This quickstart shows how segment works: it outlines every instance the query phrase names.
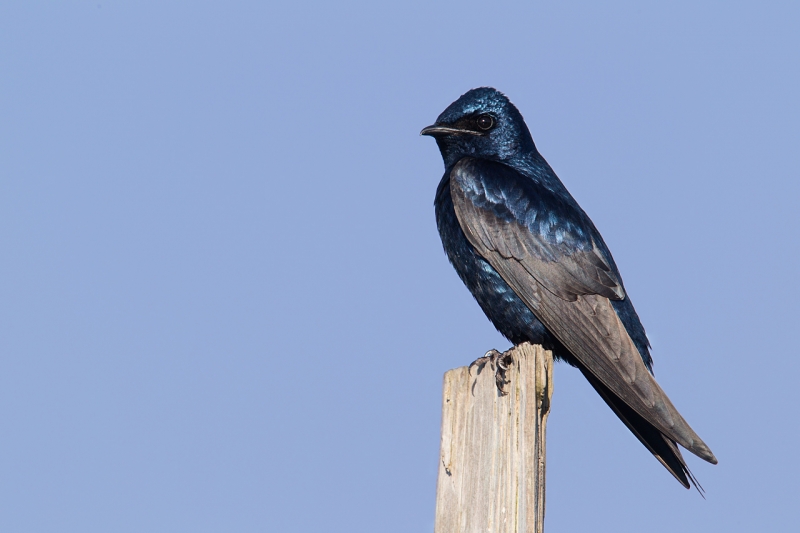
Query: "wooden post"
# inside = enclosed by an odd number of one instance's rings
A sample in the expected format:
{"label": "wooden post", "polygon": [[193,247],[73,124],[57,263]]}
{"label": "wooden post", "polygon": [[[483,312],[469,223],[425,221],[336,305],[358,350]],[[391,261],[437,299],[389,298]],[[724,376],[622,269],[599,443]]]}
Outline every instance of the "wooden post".
{"label": "wooden post", "polygon": [[552,354],[539,346],[526,343],[505,352],[514,359],[506,374],[505,396],[498,393],[494,370],[489,363],[479,372],[477,367],[462,367],[445,372],[444,381],[440,460],[437,487],[435,533],[542,533],[545,508],[545,430],[552,392]]}

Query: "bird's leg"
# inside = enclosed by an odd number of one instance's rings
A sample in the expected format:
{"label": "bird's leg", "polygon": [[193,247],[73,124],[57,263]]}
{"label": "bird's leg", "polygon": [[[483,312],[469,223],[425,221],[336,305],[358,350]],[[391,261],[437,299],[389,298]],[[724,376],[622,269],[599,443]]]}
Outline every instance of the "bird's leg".
{"label": "bird's leg", "polygon": [[500,352],[493,349],[486,352],[484,356],[477,359],[469,365],[470,372],[473,366],[477,366],[477,372],[479,375],[487,363],[491,363],[491,367],[495,372],[495,378],[497,389],[501,395],[505,395],[509,394],[503,389],[508,382],[506,378],[506,373],[509,367],[513,362],[513,358],[509,352]]}
{"label": "bird's leg", "polygon": [[502,353],[497,358],[495,363],[496,365],[496,371],[495,375],[496,385],[501,395],[505,395],[509,394],[504,390],[505,385],[510,382],[506,378],[506,373],[513,362],[513,357],[511,356],[510,351]]}

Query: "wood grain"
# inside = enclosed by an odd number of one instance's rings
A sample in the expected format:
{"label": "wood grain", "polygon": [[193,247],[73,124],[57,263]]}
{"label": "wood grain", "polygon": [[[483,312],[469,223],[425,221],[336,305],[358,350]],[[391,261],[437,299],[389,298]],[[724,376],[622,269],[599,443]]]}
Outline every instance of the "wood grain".
{"label": "wood grain", "polygon": [[444,377],[440,460],[437,488],[435,533],[542,533],[545,508],[545,430],[552,392],[552,354],[539,346],[525,343],[508,351],[514,360],[506,375],[505,395],[500,395],[496,386],[494,370],[489,363],[482,369],[463,367],[448,371]]}

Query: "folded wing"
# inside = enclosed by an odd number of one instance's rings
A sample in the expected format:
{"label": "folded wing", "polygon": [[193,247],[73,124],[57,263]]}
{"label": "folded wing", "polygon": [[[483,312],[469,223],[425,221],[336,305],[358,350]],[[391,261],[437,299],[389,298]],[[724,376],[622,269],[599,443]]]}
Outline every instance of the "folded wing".
{"label": "folded wing", "polygon": [[[556,338],[571,352],[589,374],[639,416],[667,437],[708,462],[717,463],[714,455],[678,412],[646,367],[640,354],[610,302],[626,298],[619,275],[610,257],[598,244],[599,235],[582,212],[576,212],[559,195],[504,164],[464,157],[453,169],[450,176],[450,187],[457,218],[467,238],[481,256],[488,261]],[[614,408],[629,428],[630,423]]]}

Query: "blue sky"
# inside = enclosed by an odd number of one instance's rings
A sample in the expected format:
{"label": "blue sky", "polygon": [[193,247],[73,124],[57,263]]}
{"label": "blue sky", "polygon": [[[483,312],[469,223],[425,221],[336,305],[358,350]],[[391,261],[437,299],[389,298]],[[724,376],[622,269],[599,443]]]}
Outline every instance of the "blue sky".
{"label": "blue sky", "polygon": [[796,324],[798,317],[798,185],[800,8],[792,2],[563,2],[522,3],[104,2],[8,2],[0,6],[0,499],[2,531],[173,531],[390,532],[432,531],[442,373],[508,343],[494,331],[446,261],[433,223],[433,195],[443,169],[434,141],[417,136],[449,103],[470,88],[490,84],[506,92],[522,111],[540,150],[603,233],[651,339],[657,380],[721,461],[715,468],[689,457],[690,466],[707,491],[707,500],[681,488],[629,433],[574,369],[559,365],[548,432],[547,531],[787,531],[798,528],[796,504],[800,481]]}

